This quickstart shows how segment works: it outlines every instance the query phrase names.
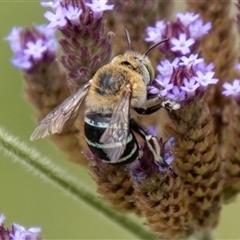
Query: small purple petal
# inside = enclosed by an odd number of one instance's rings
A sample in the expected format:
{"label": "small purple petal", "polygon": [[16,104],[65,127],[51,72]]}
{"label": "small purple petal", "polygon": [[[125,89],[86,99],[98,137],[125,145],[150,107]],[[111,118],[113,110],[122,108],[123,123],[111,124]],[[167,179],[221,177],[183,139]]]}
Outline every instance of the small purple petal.
{"label": "small purple petal", "polygon": [[178,87],[179,86],[174,86],[170,92],[165,96],[168,98],[173,99],[177,101],[180,101],[185,99],[186,97],[186,92]]}
{"label": "small purple petal", "polygon": [[22,30],[22,28],[20,27],[14,27],[8,35],[6,38],[5,36],[5,40],[9,41],[10,45],[11,48],[13,52],[16,52],[21,50],[20,39],[20,33]]}
{"label": "small purple petal", "polygon": [[149,126],[146,130],[148,133],[149,134],[155,137],[157,137],[158,129],[158,127],[154,126]]}
{"label": "small purple petal", "polygon": [[60,1],[59,0],[55,0],[51,2],[41,2],[40,5],[44,7],[50,7],[54,9],[55,9],[60,6]]}
{"label": "small purple petal", "polygon": [[164,88],[166,89],[170,89],[174,86],[172,85],[174,84],[170,83],[170,78],[168,77],[164,77],[160,75],[159,74],[155,80],[156,82]]}
{"label": "small purple petal", "polygon": [[164,21],[157,21],[155,25],[155,27],[147,27],[146,30],[148,37],[144,39],[146,40],[145,41],[149,42],[153,42],[156,43],[162,40],[162,35],[165,30],[166,26],[166,22]]}
{"label": "small purple petal", "polygon": [[5,215],[4,214],[0,214],[0,227],[2,225],[5,219]]}
{"label": "small purple petal", "polygon": [[37,60],[41,59],[44,53],[47,49],[46,44],[45,46],[42,40],[43,39],[37,39],[37,41],[35,42],[28,42],[26,43],[26,47],[23,52],[25,54],[30,56],[28,57],[31,57],[36,60]]}
{"label": "small purple petal", "polygon": [[34,28],[39,32],[45,36],[45,37],[49,39],[50,38],[55,38],[56,29],[52,28],[47,28],[47,25],[43,24],[44,25],[35,25]]}
{"label": "small purple petal", "polygon": [[184,13],[177,13],[176,16],[181,22],[186,28],[190,23],[194,21],[200,17],[199,14],[196,14],[192,12],[188,12]]}
{"label": "small purple petal", "polygon": [[214,69],[214,65],[215,64],[211,63],[206,66],[205,62],[203,61],[204,62],[197,63],[195,66],[195,70],[197,71],[201,71],[202,73],[206,73],[212,71]]}
{"label": "small purple petal", "polygon": [[197,71],[196,73],[197,77],[194,77],[196,81],[200,83],[200,85],[205,87],[209,85],[210,84],[216,84],[218,81],[219,80],[215,78],[211,78],[213,77],[215,73],[213,72],[208,72],[205,74],[200,71]]}
{"label": "small purple petal", "polygon": [[186,78],[183,79],[184,86],[180,86],[182,87],[180,88],[188,93],[188,95],[192,96],[195,93],[196,89],[201,85],[197,82],[196,82],[194,77],[190,78],[189,80]]}
{"label": "small purple petal", "polygon": [[152,94],[159,94],[160,90],[157,88],[153,86],[148,86],[148,92]]}
{"label": "small purple petal", "polygon": [[189,67],[194,66],[199,63],[204,62],[204,59],[202,58],[198,58],[198,54],[191,54],[189,57],[183,56],[179,59],[183,62],[179,64],[182,65],[184,65]]}
{"label": "small purple petal", "polygon": [[207,32],[208,34],[211,28],[212,28],[212,24],[209,22],[204,25],[202,19],[198,18],[200,19],[198,19],[194,22],[192,22],[189,26],[190,37],[195,38],[193,39],[198,39],[203,36],[207,34]]}
{"label": "small purple petal", "polygon": [[177,65],[179,61],[179,58],[175,58],[173,62],[171,64],[169,60],[162,60],[158,66],[156,67],[158,71],[161,75],[165,77],[169,77],[171,76],[173,72],[173,67],[174,69]]}
{"label": "small purple petal", "polygon": [[85,3],[85,5],[89,7],[94,13],[101,13],[106,10],[112,10],[114,6],[115,5],[105,5],[107,4],[107,0],[92,0],[92,3]]}
{"label": "small purple petal", "polygon": [[48,24],[47,28],[64,27],[65,26],[67,22],[65,18],[66,14],[66,9],[61,6],[60,6],[58,7],[57,8],[55,14],[49,11],[44,14],[44,17],[50,21],[50,23]]}
{"label": "small purple petal", "polygon": [[70,6],[68,6],[68,9],[67,9],[65,14],[68,19],[75,25],[79,24],[79,16],[81,15],[82,11],[83,10],[76,7]]}
{"label": "small purple petal", "polygon": [[235,79],[232,84],[231,84],[227,82],[223,84],[224,91],[223,89],[222,94],[226,96],[233,95],[233,96],[238,95],[240,94],[240,81],[239,79]]}
{"label": "small purple petal", "polygon": [[240,71],[240,63],[238,63],[233,67],[237,70]]}
{"label": "small purple petal", "polygon": [[25,55],[24,55],[21,53],[18,54],[17,53],[15,57],[11,59],[11,61],[14,66],[23,70],[29,70],[33,65],[33,63],[29,60],[29,56]]}
{"label": "small purple petal", "polygon": [[168,92],[168,90],[166,89],[162,89],[164,90],[160,90],[159,94],[162,96],[167,96]]}
{"label": "small purple petal", "polygon": [[173,46],[172,48],[171,46],[171,50],[174,52],[178,51],[182,53],[184,55],[190,53],[190,49],[189,47],[193,45],[195,43],[194,39],[191,38],[187,39],[186,34],[182,33],[181,35],[180,33],[179,39],[175,38],[172,38],[170,41]]}

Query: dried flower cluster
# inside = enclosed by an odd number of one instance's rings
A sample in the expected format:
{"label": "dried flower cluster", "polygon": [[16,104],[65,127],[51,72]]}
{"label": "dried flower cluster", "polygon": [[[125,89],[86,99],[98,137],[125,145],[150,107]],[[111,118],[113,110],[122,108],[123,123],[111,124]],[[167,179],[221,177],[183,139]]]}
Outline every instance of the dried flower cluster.
{"label": "dried flower cluster", "polygon": [[[120,1],[94,0],[90,1],[80,0],[55,0],[51,2],[41,2],[42,6],[52,8],[43,15],[50,23],[46,26],[35,26],[31,29],[14,28],[7,38],[14,53],[12,64],[21,69],[26,83],[25,91],[28,100],[34,105],[38,112],[37,117],[42,118],[65,98],[89,81],[99,68],[109,62],[113,55],[112,37],[121,33],[121,38],[115,38],[116,52],[125,52],[122,28],[127,27],[133,40],[135,49],[146,50],[147,43],[157,43],[166,38],[170,39],[157,47],[151,61],[156,64],[157,76],[148,88],[148,93],[157,95],[162,100],[170,100],[180,105],[180,109],[166,112],[166,119],[154,118],[156,124],[164,134],[159,141],[161,156],[168,166],[162,166],[154,157],[147,144],[141,145],[138,159],[132,163],[121,166],[108,164],[95,157],[89,149],[85,153],[87,161],[80,152],[86,149],[83,130],[83,114],[81,113],[74,125],[65,132],[52,138],[68,153],[70,159],[84,165],[88,163],[90,172],[98,187],[98,192],[117,209],[134,212],[145,217],[151,231],[161,238],[168,239],[181,239],[200,232],[207,232],[217,225],[222,204],[235,198],[240,190],[240,156],[239,152],[240,136],[240,80],[236,79],[240,75],[239,65],[235,56],[232,31],[233,23],[229,16],[229,1],[220,4],[213,1],[187,1],[188,5],[194,12],[176,13],[174,22],[164,19],[164,11],[158,7],[163,5],[169,10],[170,1]],[[56,60],[58,43],[53,34],[57,28],[63,36],[58,42],[62,51],[59,61]],[[156,130],[153,126],[147,130],[151,135],[156,136]],[[236,20],[240,27],[239,13]],[[145,117],[144,124],[152,117]],[[236,6],[240,9],[240,0]],[[132,24],[133,15],[135,19]]]}

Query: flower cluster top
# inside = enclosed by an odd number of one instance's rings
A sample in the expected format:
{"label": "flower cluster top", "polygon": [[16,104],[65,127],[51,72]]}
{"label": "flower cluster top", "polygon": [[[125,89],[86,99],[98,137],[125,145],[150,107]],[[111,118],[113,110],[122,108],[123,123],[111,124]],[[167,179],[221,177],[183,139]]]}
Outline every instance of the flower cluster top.
{"label": "flower cluster top", "polygon": [[67,24],[69,20],[73,25],[78,25],[80,22],[80,16],[85,9],[86,7],[90,9],[95,17],[101,17],[103,12],[107,10],[112,10],[114,6],[115,5],[107,5],[107,0],[92,0],[92,3],[81,1],[82,8],[68,4],[64,5],[58,0],[56,0],[52,2],[42,2],[41,5],[45,7],[51,7],[53,10],[53,12],[49,11],[47,11],[44,15],[46,19],[50,22],[47,27],[50,28],[64,28]]}
{"label": "flower cluster top", "polygon": [[165,60],[161,61],[157,67],[159,73],[152,86],[149,86],[149,92],[153,94],[159,94],[164,97],[178,101],[184,101],[199,96],[203,96],[206,89],[209,84],[216,84],[218,81],[218,79],[214,78],[214,72],[212,71],[214,66],[213,64],[206,65],[203,58],[199,58],[197,54],[193,54],[188,57],[184,56],[179,58],[175,58],[171,63],[169,60]]}
{"label": "flower cluster top", "polygon": [[20,27],[14,27],[10,33],[5,39],[10,42],[10,46],[15,56],[11,60],[13,65],[16,67],[26,71],[30,71],[36,67],[41,63],[44,62],[47,64],[55,59],[57,50],[57,41],[55,38],[55,29],[46,29],[44,25],[34,26],[33,29],[23,29]]}
{"label": "flower cluster top", "polygon": [[177,13],[176,16],[177,20],[175,22],[171,22],[164,20],[157,21],[154,27],[147,27],[146,31],[147,35],[144,41],[157,43],[166,38],[169,38],[169,41],[161,45],[160,46],[161,50],[166,53],[172,52],[173,56],[187,55],[195,51],[199,43],[200,38],[205,35],[210,31],[211,27],[211,22],[204,24],[199,14],[196,14],[189,12],[185,13]]}

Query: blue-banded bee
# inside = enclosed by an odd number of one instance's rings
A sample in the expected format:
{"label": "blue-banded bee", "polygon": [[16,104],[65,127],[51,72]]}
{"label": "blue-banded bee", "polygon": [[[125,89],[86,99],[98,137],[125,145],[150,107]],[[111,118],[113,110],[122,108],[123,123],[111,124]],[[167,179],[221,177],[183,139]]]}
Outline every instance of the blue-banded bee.
{"label": "blue-banded bee", "polygon": [[175,107],[169,102],[159,102],[153,106],[146,108],[143,107],[154,98],[158,98],[158,96],[147,94],[147,85],[151,83],[154,78],[154,69],[147,55],[150,50],[157,46],[160,42],[152,46],[143,54],[137,53],[131,49],[131,45],[129,35],[125,30],[128,42],[129,49],[125,54],[114,57],[110,63],[102,66],[88,82],[75,93],[66,99],[45,117],[39,124],[31,136],[31,140],[38,139],[50,134],[60,133],[75,121],[79,114],[81,105],[84,103],[86,107],[84,128],[86,141],[91,151],[95,156],[104,161],[113,164],[127,164],[137,159],[139,155],[139,146],[133,131],[139,134],[145,140],[155,159],[161,164],[166,165],[162,158],[157,138],[150,135],[135,121],[130,117],[130,110],[133,109],[140,114],[150,114],[157,111],[162,107],[171,108]]}

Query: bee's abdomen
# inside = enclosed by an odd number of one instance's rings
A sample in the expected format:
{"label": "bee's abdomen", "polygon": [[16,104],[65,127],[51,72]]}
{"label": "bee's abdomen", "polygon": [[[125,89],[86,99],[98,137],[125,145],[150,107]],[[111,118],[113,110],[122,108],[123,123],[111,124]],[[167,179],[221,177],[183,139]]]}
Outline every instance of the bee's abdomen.
{"label": "bee's abdomen", "polygon": [[[102,135],[108,126],[111,119],[111,116],[97,114],[95,113],[88,113],[85,117],[85,135],[88,146],[92,153],[98,158],[106,162],[113,163],[108,157],[104,150],[104,149],[115,148],[119,144],[121,144],[121,142],[111,143],[112,144],[106,143],[102,143],[101,144],[100,139]],[[139,150],[137,141],[133,133],[130,131],[128,136],[127,141],[126,147],[124,152],[118,161],[114,162],[114,164],[126,164],[131,162],[137,159]]]}

